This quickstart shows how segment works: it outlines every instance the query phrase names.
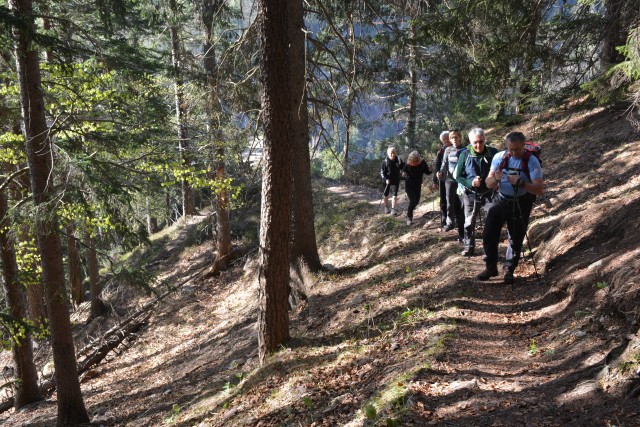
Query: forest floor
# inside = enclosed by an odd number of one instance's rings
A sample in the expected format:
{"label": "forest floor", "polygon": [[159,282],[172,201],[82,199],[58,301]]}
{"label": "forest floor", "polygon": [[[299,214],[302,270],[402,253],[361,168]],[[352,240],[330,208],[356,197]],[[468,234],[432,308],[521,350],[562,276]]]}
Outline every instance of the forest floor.
{"label": "forest floor", "polygon": [[[260,367],[257,358],[257,252],[249,250],[219,277],[206,277],[205,271],[212,261],[211,241],[199,237],[209,218],[197,216],[155,242],[163,247],[144,262],[159,277],[158,293],[175,286],[175,291],[158,303],[145,328],[82,378],[82,391],[93,425],[116,426],[426,426],[640,426],[640,221],[640,136],[626,121],[623,110],[576,105],[532,117],[516,126],[491,129],[487,137],[496,148],[508,130],[522,130],[542,145],[546,192],[536,203],[529,232],[533,252],[520,262],[514,286],[503,285],[501,277],[482,283],[473,278],[483,267],[482,256],[463,257],[455,231],[445,233],[439,226],[437,196],[426,186],[412,226],[406,226],[404,212],[395,217],[383,213],[378,190],[328,181],[315,182],[316,221],[322,261],[327,269],[317,274],[304,273],[308,302],[291,312],[291,341]],[[74,315],[76,339],[84,343],[154,298],[112,282],[105,295],[115,309],[109,318],[86,326],[82,321],[82,308]],[[43,402],[0,415],[3,425],[54,426],[57,398],[54,393]],[[400,209],[406,209],[406,195],[400,195]]]}

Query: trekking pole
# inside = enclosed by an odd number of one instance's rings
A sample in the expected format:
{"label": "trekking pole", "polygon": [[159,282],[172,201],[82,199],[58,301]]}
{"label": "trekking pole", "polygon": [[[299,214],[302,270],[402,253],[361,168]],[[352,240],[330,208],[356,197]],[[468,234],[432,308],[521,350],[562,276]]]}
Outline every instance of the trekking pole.
{"label": "trekking pole", "polygon": [[[439,210],[440,216],[440,228],[444,227],[443,220],[443,213],[441,208],[442,204],[442,187],[443,183],[441,179],[439,177],[438,180],[438,196],[440,208]],[[446,205],[446,200],[445,203]]]}

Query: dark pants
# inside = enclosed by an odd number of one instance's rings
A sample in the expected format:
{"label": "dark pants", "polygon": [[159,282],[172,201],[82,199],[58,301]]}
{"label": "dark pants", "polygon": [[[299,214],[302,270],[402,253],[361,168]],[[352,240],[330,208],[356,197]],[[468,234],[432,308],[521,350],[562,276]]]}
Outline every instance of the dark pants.
{"label": "dark pants", "polygon": [[485,255],[485,260],[487,267],[492,267],[497,265],[498,257],[498,248],[502,226],[506,223],[509,235],[512,258],[506,261],[504,267],[513,273],[519,262],[523,242],[525,237],[531,211],[535,197],[532,195],[528,194],[518,198],[509,199],[500,195],[494,196],[494,202],[489,209],[485,222],[483,233],[483,243]]}
{"label": "dark pants", "polygon": [[399,187],[399,182],[397,183],[393,183],[385,184],[384,196],[387,197],[390,193],[393,197],[397,197],[397,195]]}
{"label": "dark pants", "polygon": [[445,181],[447,205],[447,219],[446,221],[448,226],[457,226],[459,237],[461,240],[464,235],[464,218],[461,201],[457,194],[457,190],[458,186],[457,182],[449,180]]}
{"label": "dark pants", "polygon": [[442,180],[438,180],[439,192],[440,205],[441,219],[441,226],[444,227],[447,222],[447,196],[445,182]]}
{"label": "dark pants", "polygon": [[421,187],[416,188],[409,186],[405,186],[406,193],[409,199],[409,203],[407,209],[407,219],[413,219],[413,213],[419,202],[421,194]]}
{"label": "dark pants", "polygon": [[460,196],[462,202],[464,214],[464,234],[463,241],[465,250],[474,249],[475,245],[476,235],[475,237],[476,220],[482,209],[483,210],[488,211],[491,207],[492,203],[490,198],[485,197],[477,198],[474,194],[467,195],[466,193]]}

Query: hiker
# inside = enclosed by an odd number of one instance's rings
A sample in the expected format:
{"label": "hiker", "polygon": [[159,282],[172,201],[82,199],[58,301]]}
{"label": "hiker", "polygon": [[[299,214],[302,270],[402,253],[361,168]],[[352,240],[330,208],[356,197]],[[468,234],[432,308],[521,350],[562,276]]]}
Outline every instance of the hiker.
{"label": "hiker", "polygon": [[458,193],[462,202],[464,217],[464,235],[463,240],[464,248],[462,252],[462,256],[473,256],[475,251],[475,234],[476,218],[481,209],[489,210],[494,190],[488,188],[485,181],[489,173],[493,156],[497,153],[497,149],[486,146],[484,129],[477,127],[469,130],[469,138],[471,142],[466,151],[462,151],[456,167],[455,176],[458,186]]}
{"label": "hiker", "polygon": [[[396,211],[397,196],[401,175],[401,171],[404,165],[402,159],[398,157],[395,147],[391,146],[387,150],[387,156],[381,166],[380,174],[385,185],[384,194],[384,199],[385,213],[395,215]],[[391,208],[389,208],[388,199],[389,194],[391,194]]]}
{"label": "hiker", "polygon": [[447,213],[446,188],[442,174],[440,171],[442,164],[444,152],[447,147],[451,146],[451,142],[449,140],[449,131],[443,131],[440,135],[440,140],[443,144],[437,152],[434,165],[434,171],[438,172],[433,174],[433,182],[432,189],[434,190],[439,189],[441,227],[445,227],[446,223]]}
{"label": "hiker", "polygon": [[486,180],[487,187],[491,189],[498,186],[498,191],[486,217],[483,233],[483,242],[486,267],[476,278],[483,281],[498,275],[497,263],[498,259],[498,246],[502,227],[506,221],[513,257],[505,262],[503,280],[505,284],[514,284],[514,278],[513,273],[518,264],[522,247],[529,221],[529,218],[535,197],[543,193],[542,169],[537,158],[525,149],[525,135],[520,132],[511,132],[505,138],[507,149],[496,154],[492,160],[491,169]]}
{"label": "hiker", "polygon": [[423,179],[423,174],[426,175],[430,174],[431,172],[425,160],[421,158],[420,154],[416,151],[412,151],[407,158],[407,163],[404,165],[402,175],[405,181],[405,190],[409,199],[409,204],[407,210],[407,226],[412,224],[414,210],[418,204],[420,199]]}
{"label": "hiker", "polygon": [[455,129],[449,131],[449,139],[452,145],[445,150],[440,171],[440,176],[444,178],[447,204],[447,214],[446,223],[443,229],[446,232],[458,228],[459,241],[462,242],[464,234],[464,218],[462,212],[462,208],[460,199],[457,194],[458,185],[453,176],[457,164],[458,158],[462,152],[466,150],[466,147],[462,145],[462,135],[459,130]]}

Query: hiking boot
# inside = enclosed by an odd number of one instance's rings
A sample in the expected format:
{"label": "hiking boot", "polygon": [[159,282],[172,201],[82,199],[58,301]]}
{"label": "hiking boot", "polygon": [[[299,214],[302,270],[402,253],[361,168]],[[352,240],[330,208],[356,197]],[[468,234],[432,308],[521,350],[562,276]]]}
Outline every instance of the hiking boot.
{"label": "hiking boot", "polygon": [[451,225],[445,225],[443,229],[444,232],[448,232],[452,230],[453,230],[454,227]]}
{"label": "hiking boot", "polygon": [[395,208],[391,208],[390,214],[394,216],[396,215],[396,211]]}
{"label": "hiking boot", "polygon": [[498,276],[498,270],[496,265],[492,265],[494,266],[488,266],[480,273],[476,276],[476,279],[482,281],[486,281],[490,279],[492,277]]}
{"label": "hiking boot", "polygon": [[509,270],[506,270],[504,274],[503,279],[504,284],[513,285],[515,280],[514,277],[513,273]]}
{"label": "hiking boot", "polygon": [[385,205],[385,213],[387,214],[391,213],[391,208],[390,210],[389,206]]}
{"label": "hiking boot", "polygon": [[465,248],[461,253],[462,256],[466,256],[470,257],[474,255],[474,248]]}
{"label": "hiking boot", "polygon": [[408,226],[412,225],[412,219],[407,219],[406,223]]}

